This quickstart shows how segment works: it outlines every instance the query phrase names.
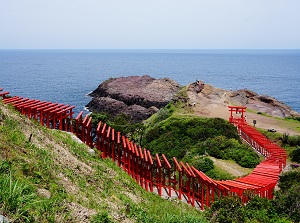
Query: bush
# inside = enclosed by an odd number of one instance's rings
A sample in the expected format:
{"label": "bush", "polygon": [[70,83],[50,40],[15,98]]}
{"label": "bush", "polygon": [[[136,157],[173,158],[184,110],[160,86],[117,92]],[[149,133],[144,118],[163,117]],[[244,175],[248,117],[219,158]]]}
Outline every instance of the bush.
{"label": "bush", "polygon": [[300,170],[296,170],[288,172],[287,172],[280,176],[279,177],[279,182],[278,186],[280,187],[281,191],[285,191],[292,187],[292,186],[296,184],[300,184],[299,180],[300,178]]}
{"label": "bush", "polygon": [[289,135],[284,133],[281,140],[282,140],[283,145],[296,146],[300,146],[300,136],[289,136]]}
{"label": "bush", "polygon": [[234,196],[229,196],[225,197],[220,199],[221,200],[216,201],[212,204],[211,209],[206,212],[207,219],[211,222],[220,222],[224,223],[241,222],[245,222],[245,216],[242,202],[241,201],[240,197]]}
{"label": "bush", "polygon": [[290,154],[291,159],[293,162],[297,162],[300,163],[300,147],[299,146],[293,150]]}
{"label": "bush", "polygon": [[204,173],[208,176],[213,179],[218,180],[231,180],[237,178],[235,177],[229,173],[222,169],[218,167],[214,167],[216,168],[210,170]]}
{"label": "bush", "polygon": [[114,117],[106,113],[93,113],[91,114],[92,120],[92,134],[95,138],[96,134],[96,130],[100,121],[107,124],[115,130],[115,132],[119,132],[122,134],[120,135],[125,135],[131,140],[141,145],[141,141],[143,133],[145,128],[143,124],[141,123],[135,123],[131,122],[129,116],[123,113],[120,114]]}
{"label": "bush", "polygon": [[288,143],[290,146],[300,146],[300,136],[289,136]]}
{"label": "bush", "polygon": [[197,169],[202,171],[203,172],[207,172],[213,169],[214,169],[214,162],[210,159],[206,157],[205,158],[201,157],[196,157],[190,161],[189,164],[193,166]]}
{"label": "bush", "polygon": [[285,191],[279,191],[276,195],[276,200],[275,200],[277,211],[282,214],[286,215],[295,222],[300,222],[300,193],[299,195],[300,188],[300,184],[297,184],[292,186]]}
{"label": "bush", "polygon": [[178,159],[182,159],[191,148],[195,148],[195,145],[206,140],[206,139],[214,137],[223,135],[227,138],[233,138],[239,140],[237,133],[236,128],[224,120],[219,118],[210,119],[206,118],[195,117],[187,116],[181,116],[179,117],[171,117],[155,125],[151,125],[145,130],[145,134],[143,140],[143,146],[147,148],[154,153],[164,154],[168,157],[174,156]]}
{"label": "bush", "polygon": [[209,155],[219,159],[229,159],[233,160],[243,167],[252,168],[259,164],[259,156],[251,149],[247,145],[241,144],[238,140],[234,139],[229,139],[224,136],[218,136],[214,138],[209,138],[203,142],[197,144],[198,148],[192,147],[194,148],[190,150],[193,155],[203,155],[206,151]]}
{"label": "bush", "polygon": [[245,206],[241,201],[240,197],[234,196],[228,196],[221,199],[213,203],[211,209],[206,210],[206,215],[207,219],[211,222],[244,222],[257,222],[261,223],[278,222],[287,223],[292,221],[287,219],[287,215],[283,214],[282,217],[274,204],[274,202],[265,198],[261,198],[257,196],[252,196],[250,200]]}
{"label": "bush", "polygon": [[300,222],[300,184],[299,180],[300,178],[300,171],[298,170],[293,170],[295,171],[288,172],[280,176],[279,183],[280,190],[276,192],[275,200],[274,202],[277,210],[280,214],[288,216],[291,219],[295,222]]}
{"label": "bush", "polygon": [[275,223],[276,222],[278,222],[279,218],[279,217],[276,212],[276,210],[273,204],[273,202],[265,198],[262,198],[258,196],[255,196],[251,198],[251,199],[247,204],[244,209],[245,209],[245,215],[246,219],[250,222],[258,222],[265,223],[274,222],[274,219],[276,219]]}

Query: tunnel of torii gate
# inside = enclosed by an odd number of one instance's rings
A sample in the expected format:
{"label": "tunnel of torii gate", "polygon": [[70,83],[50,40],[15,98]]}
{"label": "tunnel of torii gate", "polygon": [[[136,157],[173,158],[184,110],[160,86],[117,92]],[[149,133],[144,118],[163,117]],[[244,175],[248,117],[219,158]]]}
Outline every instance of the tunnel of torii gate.
{"label": "tunnel of torii gate", "polygon": [[257,130],[246,122],[245,117],[246,107],[242,106],[228,106],[230,112],[229,123],[235,125],[241,138],[254,149],[265,157],[264,161],[255,167],[252,173],[246,176],[233,180],[224,180],[220,181],[212,179],[199,170],[187,163],[180,162],[174,157],[170,162],[164,154],[152,156],[150,151],[142,148],[131,141],[125,136],[116,131],[105,123],[99,122],[97,127],[92,126],[92,118],[87,115],[83,116],[83,112],[81,112],[73,119],[73,106],[25,98],[16,96],[12,97],[8,96],[9,92],[4,92],[0,87],[0,98],[4,104],[12,104],[18,111],[29,119],[35,120],[44,126],[74,133],[79,139],[90,147],[97,149],[101,154],[102,158],[110,158],[142,186],[145,190],[158,193],[160,196],[175,197],[185,201],[195,207],[203,210],[205,206],[209,207],[214,201],[216,197],[232,195],[236,195],[240,196],[243,202],[248,202],[249,196],[244,191],[251,191],[261,197],[272,199],[274,188],[278,180],[279,175],[286,164],[287,155],[284,149],[273,143]]}

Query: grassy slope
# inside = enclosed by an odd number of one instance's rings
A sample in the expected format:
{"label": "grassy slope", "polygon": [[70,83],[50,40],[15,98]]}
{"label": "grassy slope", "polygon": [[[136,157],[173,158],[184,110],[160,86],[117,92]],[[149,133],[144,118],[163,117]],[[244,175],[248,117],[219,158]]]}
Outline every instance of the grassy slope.
{"label": "grassy slope", "polygon": [[[33,123],[0,103],[0,209],[1,213],[16,222],[206,222],[201,212],[196,210],[190,206],[176,200],[171,202],[164,200],[156,195],[146,192],[141,188],[125,173],[109,160],[102,160],[96,156],[89,155],[86,146],[73,140],[69,134],[51,130],[42,127],[37,123]],[[30,143],[29,138],[32,133]]]}

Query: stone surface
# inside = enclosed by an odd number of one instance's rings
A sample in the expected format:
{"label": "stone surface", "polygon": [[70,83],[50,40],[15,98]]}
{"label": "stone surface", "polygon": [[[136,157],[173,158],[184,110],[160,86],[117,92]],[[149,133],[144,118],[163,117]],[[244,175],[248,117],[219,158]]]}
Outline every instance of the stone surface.
{"label": "stone surface", "polygon": [[170,102],[181,87],[177,82],[167,78],[157,79],[146,75],[144,76],[134,76],[114,78],[110,78],[99,85],[90,95],[92,99],[86,106],[91,112],[105,112],[114,116],[123,113],[129,116],[132,121],[139,122],[146,119]]}
{"label": "stone surface", "polygon": [[240,105],[247,106],[247,108],[268,114],[275,117],[279,117],[283,118],[292,116],[298,116],[299,114],[291,109],[292,108],[283,102],[277,100],[273,97],[272,97],[265,95],[260,95],[254,92],[247,89],[241,89],[243,90],[232,91],[234,92],[229,92],[230,101],[233,103]]}
{"label": "stone surface", "polygon": [[51,198],[51,194],[50,191],[47,190],[42,188],[38,188],[37,193],[41,196],[46,198],[49,199]]}
{"label": "stone surface", "polygon": [[2,215],[0,215],[0,223],[7,223],[11,222],[9,219]]}

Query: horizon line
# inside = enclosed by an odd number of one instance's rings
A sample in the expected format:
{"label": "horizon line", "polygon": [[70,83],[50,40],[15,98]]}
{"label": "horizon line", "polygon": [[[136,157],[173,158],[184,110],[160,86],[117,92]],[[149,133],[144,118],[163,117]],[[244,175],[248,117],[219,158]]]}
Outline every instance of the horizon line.
{"label": "horizon line", "polygon": [[0,48],[0,50],[187,50],[191,51],[196,50],[300,50],[300,48]]}

